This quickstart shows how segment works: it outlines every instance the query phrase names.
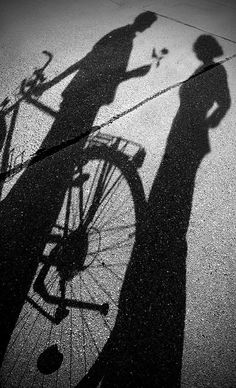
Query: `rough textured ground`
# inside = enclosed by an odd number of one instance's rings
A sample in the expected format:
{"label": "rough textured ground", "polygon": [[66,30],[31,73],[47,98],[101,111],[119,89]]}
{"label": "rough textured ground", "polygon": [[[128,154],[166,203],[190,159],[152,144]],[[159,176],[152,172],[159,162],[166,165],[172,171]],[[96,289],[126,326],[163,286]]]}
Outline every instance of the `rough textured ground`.
{"label": "rough textured ground", "polygon": [[[210,152],[203,159],[197,171],[193,196],[192,208],[187,237],[188,248],[187,263],[187,298],[182,376],[182,387],[209,387],[228,388],[236,386],[235,353],[236,349],[235,310],[236,280],[235,276],[236,244],[235,238],[236,226],[236,204],[235,200],[236,178],[235,167],[236,157],[235,123],[236,111],[236,58],[226,59],[236,54],[236,4],[232,1],[202,0],[198,2],[189,0],[185,2],[160,0],[72,1],[55,1],[48,2],[41,1],[34,3],[25,1],[24,7],[18,3],[3,6],[0,43],[1,50],[0,69],[1,85],[0,94],[1,100],[15,89],[21,80],[44,61],[41,50],[49,50],[54,54],[54,58],[46,73],[49,80],[86,55],[100,38],[112,30],[132,22],[137,15],[144,10],[156,11],[159,15],[158,20],[152,27],[136,37],[128,66],[129,70],[152,63],[151,70],[143,77],[128,80],[119,85],[114,102],[99,109],[94,125],[100,125],[133,107],[129,112],[102,129],[104,133],[122,136],[143,146],[146,151],[146,158],[139,172],[147,199],[163,155],[172,123],[180,105],[179,90],[181,85],[197,68],[200,64],[193,51],[193,44],[200,35],[206,33],[214,34],[223,51],[221,59],[226,70],[231,102],[230,109],[217,127],[209,131]],[[25,160],[39,148],[51,125],[52,119],[37,111],[32,107],[23,105],[12,140],[15,156],[25,149]],[[45,93],[41,100],[57,110],[61,99],[60,94],[72,77],[69,77]],[[152,56],[153,48],[158,52],[164,47],[170,51],[162,60],[158,68]],[[18,176],[4,184],[3,199],[17,180]],[[207,72],[209,77],[216,69]]]}

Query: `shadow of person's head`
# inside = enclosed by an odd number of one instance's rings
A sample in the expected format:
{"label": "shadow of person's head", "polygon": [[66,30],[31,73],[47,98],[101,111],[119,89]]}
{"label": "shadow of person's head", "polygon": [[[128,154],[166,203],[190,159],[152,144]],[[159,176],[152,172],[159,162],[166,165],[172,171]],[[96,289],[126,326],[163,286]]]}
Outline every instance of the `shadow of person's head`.
{"label": "shadow of person's head", "polygon": [[148,28],[157,20],[157,16],[156,13],[150,11],[146,11],[138,15],[135,19],[133,25],[134,30],[138,32],[142,32],[146,30]]}
{"label": "shadow of person's head", "polygon": [[213,59],[219,57],[223,55],[223,51],[222,48],[214,37],[210,35],[202,35],[198,37],[193,46],[193,50],[195,53],[198,59],[204,63],[208,63],[213,61]]}

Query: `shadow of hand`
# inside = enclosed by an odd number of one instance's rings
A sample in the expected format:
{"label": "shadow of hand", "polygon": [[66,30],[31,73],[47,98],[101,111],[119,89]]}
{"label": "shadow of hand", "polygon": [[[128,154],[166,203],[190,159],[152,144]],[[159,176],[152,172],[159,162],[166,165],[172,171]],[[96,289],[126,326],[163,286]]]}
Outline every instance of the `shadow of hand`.
{"label": "shadow of hand", "polygon": [[133,70],[129,71],[125,73],[124,80],[129,80],[129,79],[138,77],[145,76],[149,71],[151,67],[151,65],[145,65],[143,66],[142,66]]}
{"label": "shadow of hand", "polygon": [[141,67],[140,67],[136,69],[136,74],[137,78],[138,76],[142,76],[146,75],[149,71],[151,67],[151,65],[146,65]]}

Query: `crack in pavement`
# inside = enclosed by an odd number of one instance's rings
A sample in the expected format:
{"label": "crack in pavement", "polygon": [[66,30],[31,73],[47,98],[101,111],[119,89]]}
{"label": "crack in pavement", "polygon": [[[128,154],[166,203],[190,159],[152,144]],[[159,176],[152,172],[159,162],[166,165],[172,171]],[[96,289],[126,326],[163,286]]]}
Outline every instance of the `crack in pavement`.
{"label": "crack in pavement", "polygon": [[[158,14],[158,16],[166,19],[172,21],[176,22],[176,23],[184,25],[205,33],[212,36],[219,38],[223,40],[228,41],[232,43],[236,44],[236,41],[233,40],[229,38],[225,37],[224,36],[213,33],[201,28],[190,24],[166,15],[159,13],[154,11],[157,16]],[[145,7],[144,10],[147,10]]]}

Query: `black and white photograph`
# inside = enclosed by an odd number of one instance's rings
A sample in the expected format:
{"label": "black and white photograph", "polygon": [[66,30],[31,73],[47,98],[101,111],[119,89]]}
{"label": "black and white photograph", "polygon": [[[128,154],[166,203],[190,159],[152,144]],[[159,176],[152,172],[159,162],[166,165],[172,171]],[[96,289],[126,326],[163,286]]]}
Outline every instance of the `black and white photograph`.
{"label": "black and white photograph", "polygon": [[0,388],[236,388],[236,0],[2,0],[0,4]]}

